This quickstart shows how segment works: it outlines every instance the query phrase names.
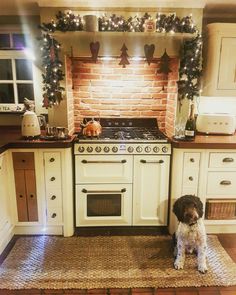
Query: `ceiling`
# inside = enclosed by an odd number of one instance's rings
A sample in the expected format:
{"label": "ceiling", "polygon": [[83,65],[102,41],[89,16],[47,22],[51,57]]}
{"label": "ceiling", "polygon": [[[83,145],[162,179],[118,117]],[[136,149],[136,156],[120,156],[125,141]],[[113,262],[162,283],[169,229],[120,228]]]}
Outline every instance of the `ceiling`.
{"label": "ceiling", "polygon": [[118,0],[99,0],[101,1],[93,0],[50,0],[52,1],[44,0],[0,0],[0,15],[15,15],[19,14],[38,15],[39,13],[39,7],[69,7],[92,8],[107,7],[118,8],[128,7],[132,8],[143,7],[147,8],[164,7],[173,7],[200,8],[204,8],[204,14],[217,16],[222,15],[226,15],[228,14],[235,17],[236,9],[236,0],[192,0]]}

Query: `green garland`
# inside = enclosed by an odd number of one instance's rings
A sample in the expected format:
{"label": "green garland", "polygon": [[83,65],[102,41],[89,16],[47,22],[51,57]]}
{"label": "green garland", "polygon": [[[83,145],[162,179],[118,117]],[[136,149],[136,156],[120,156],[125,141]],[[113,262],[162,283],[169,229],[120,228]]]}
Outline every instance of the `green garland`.
{"label": "green garland", "polygon": [[62,100],[62,92],[64,88],[60,86],[60,82],[64,77],[62,70],[62,63],[59,58],[60,45],[53,37],[48,34],[43,34],[41,39],[42,45],[41,49],[42,53],[42,64],[46,72],[42,74],[43,82],[44,86],[43,87],[44,94],[43,92],[44,102],[43,100],[44,105],[43,106],[47,108],[52,106],[58,103]]}
{"label": "green garland", "polygon": [[[41,39],[43,41],[42,48],[42,53],[43,65],[45,69],[45,74],[43,74],[44,106],[49,107],[61,101],[64,88],[60,86],[60,81],[63,80],[64,75],[61,69],[62,63],[59,59],[60,44],[49,34],[58,31],[66,32],[69,31],[83,31],[83,23],[81,15],[75,15],[70,11],[66,13],[59,11],[54,22],[54,19],[49,23],[43,23],[40,27],[45,33]],[[201,65],[202,44],[200,34],[196,37],[184,42],[180,58],[179,78],[178,85],[178,98],[180,101],[186,97],[188,99],[193,100],[194,96],[198,96],[200,89]],[[126,19],[122,16],[117,16],[115,13],[108,17],[106,14],[98,18],[99,31],[141,32],[145,31],[144,30],[145,21],[152,18],[150,14],[146,13],[141,17],[137,16]],[[184,17],[181,19],[174,14],[167,15],[159,13],[157,13],[155,18],[156,28],[156,32],[165,33],[198,33],[197,27],[195,26],[191,15]]]}

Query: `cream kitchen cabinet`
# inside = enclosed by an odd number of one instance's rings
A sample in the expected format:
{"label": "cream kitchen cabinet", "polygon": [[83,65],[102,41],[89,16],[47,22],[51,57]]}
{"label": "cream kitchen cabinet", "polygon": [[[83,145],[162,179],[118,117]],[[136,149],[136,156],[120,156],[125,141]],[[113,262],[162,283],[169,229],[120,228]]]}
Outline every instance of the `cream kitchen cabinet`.
{"label": "cream kitchen cabinet", "polygon": [[236,150],[227,150],[207,149],[173,149],[172,168],[171,191],[170,217],[169,228],[170,233],[172,233],[176,230],[177,224],[177,220],[172,211],[174,201],[179,197],[186,194],[190,194],[197,195],[202,200],[204,207],[204,222],[208,233],[223,233],[227,232],[232,233],[236,233]]}
{"label": "cream kitchen cabinet", "polygon": [[138,156],[134,155],[134,171],[133,194],[133,225],[154,225],[163,226],[167,225],[168,207],[168,198],[169,184],[168,180],[169,178],[170,156],[157,156],[153,155],[147,156],[146,155]]}
{"label": "cream kitchen cabinet", "polygon": [[[15,234],[61,234],[65,236],[72,236],[74,231],[73,218],[73,188],[72,183],[73,179],[72,172],[72,157],[70,148],[64,149],[15,149],[9,150],[11,161],[10,178],[12,182],[10,189],[12,213],[13,215],[13,222],[15,226],[14,231]],[[22,168],[22,164],[16,166],[16,159],[25,159],[29,154],[34,162],[27,168],[26,161],[22,162],[26,166],[24,171],[32,171],[28,169],[34,167],[35,193],[29,193],[29,199],[28,203],[23,204],[25,207],[19,207],[17,199],[19,194],[20,201],[23,199],[24,193],[19,193],[18,190],[19,185],[14,185],[19,182],[17,178]],[[28,173],[24,173],[23,191],[25,190],[27,196],[28,187],[32,188],[32,177],[28,177]],[[37,202],[34,202],[34,206],[33,210],[34,214],[33,218],[29,217],[30,200],[37,197]],[[21,218],[18,217],[22,215],[22,210],[26,211]],[[13,167],[18,168],[15,174]]]}
{"label": "cream kitchen cabinet", "polygon": [[207,46],[204,59],[205,63],[204,67],[203,84],[203,95],[208,96],[235,96],[236,92],[236,58],[235,54],[236,48],[236,24],[224,23],[212,23],[207,26]]}
{"label": "cream kitchen cabinet", "polygon": [[9,162],[8,153],[6,152],[2,154],[0,154],[0,255],[2,251],[3,251],[7,244],[9,242],[13,235],[13,224],[11,214],[11,209],[9,200],[10,196],[9,194],[8,171],[8,166]]}

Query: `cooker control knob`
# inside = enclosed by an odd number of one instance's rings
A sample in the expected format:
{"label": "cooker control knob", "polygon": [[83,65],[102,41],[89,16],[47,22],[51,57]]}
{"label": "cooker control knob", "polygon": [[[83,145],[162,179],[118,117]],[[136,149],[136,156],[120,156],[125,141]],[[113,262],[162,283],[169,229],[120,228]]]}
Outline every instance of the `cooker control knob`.
{"label": "cooker control knob", "polygon": [[143,148],[141,146],[137,146],[136,149],[137,152],[140,153],[142,152]]}
{"label": "cooker control knob", "polygon": [[127,150],[128,150],[129,153],[132,153],[134,150],[135,149],[131,146],[129,146]]}
{"label": "cooker control knob", "polygon": [[100,153],[102,149],[101,148],[100,146],[96,146],[95,151],[98,153]]}
{"label": "cooker control knob", "polygon": [[163,153],[167,153],[168,151],[168,147],[167,146],[163,146],[162,149]]}
{"label": "cooker control knob", "polygon": [[85,151],[83,150],[85,150],[83,146],[79,146],[78,151],[81,153]]}
{"label": "cooker control knob", "polygon": [[104,147],[104,152],[107,153],[110,151],[110,148],[107,146]]}
{"label": "cooker control knob", "polygon": [[148,153],[151,151],[151,147],[150,146],[146,146],[145,148],[145,152]]}
{"label": "cooker control knob", "polygon": [[87,148],[87,152],[90,153],[93,151],[93,147],[89,146]]}
{"label": "cooker control knob", "polygon": [[112,146],[112,151],[115,153],[119,152],[118,151],[118,147],[114,146],[113,148]]}
{"label": "cooker control knob", "polygon": [[154,152],[157,153],[159,152],[159,147],[157,146],[156,145],[153,149]]}

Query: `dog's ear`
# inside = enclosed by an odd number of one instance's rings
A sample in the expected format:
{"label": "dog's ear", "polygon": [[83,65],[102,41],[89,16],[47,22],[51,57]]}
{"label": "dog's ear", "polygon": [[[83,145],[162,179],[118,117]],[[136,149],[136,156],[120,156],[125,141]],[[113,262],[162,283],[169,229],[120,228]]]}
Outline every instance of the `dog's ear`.
{"label": "dog's ear", "polygon": [[196,208],[199,216],[201,218],[203,215],[203,204],[199,197],[194,196],[194,203],[196,204]]}
{"label": "dog's ear", "polygon": [[178,221],[183,222],[184,216],[184,207],[183,200],[180,198],[176,200],[173,206],[173,212],[176,216],[178,220]]}

